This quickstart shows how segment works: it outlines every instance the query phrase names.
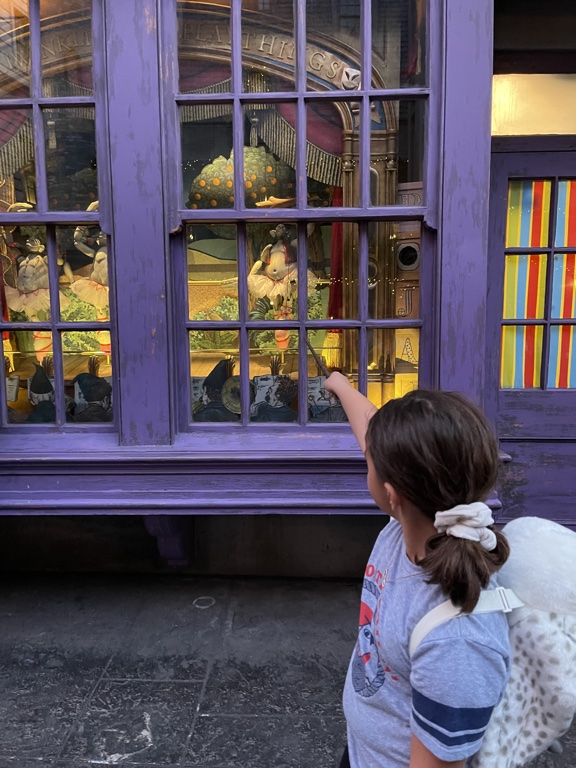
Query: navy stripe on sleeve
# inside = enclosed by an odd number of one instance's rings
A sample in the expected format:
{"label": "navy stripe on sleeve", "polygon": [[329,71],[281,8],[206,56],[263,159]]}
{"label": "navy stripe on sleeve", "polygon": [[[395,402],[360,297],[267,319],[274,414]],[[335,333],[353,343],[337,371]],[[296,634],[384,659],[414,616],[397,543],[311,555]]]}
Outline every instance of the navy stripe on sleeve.
{"label": "navy stripe on sleeve", "polygon": [[412,711],[414,722],[423,730],[430,734],[436,741],[448,748],[457,746],[468,745],[472,745],[480,742],[484,734],[484,730],[467,732],[458,734],[454,736],[450,736],[444,732],[436,728],[432,724],[422,720],[414,710]]}
{"label": "navy stripe on sleeve", "polygon": [[465,731],[480,731],[486,728],[494,707],[472,708],[456,708],[433,701],[412,688],[412,699],[414,712],[421,718],[435,725],[439,728],[449,733],[455,733]]}

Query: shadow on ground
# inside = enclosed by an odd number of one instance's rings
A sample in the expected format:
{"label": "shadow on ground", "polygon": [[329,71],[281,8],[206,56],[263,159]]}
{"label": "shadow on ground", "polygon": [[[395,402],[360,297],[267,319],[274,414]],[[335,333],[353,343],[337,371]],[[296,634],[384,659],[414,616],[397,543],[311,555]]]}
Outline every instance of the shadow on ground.
{"label": "shadow on ground", "polygon": [[[86,768],[105,765],[204,768],[334,768],[346,740],[340,700],[345,671],[354,642],[360,584],[354,581],[211,579],[168,576],[5,576],[0,601],[0,768]],[[567,736],[563,755],[546,754],[534,765],[540,768],[576,766],[576,747],[573,733]]]}

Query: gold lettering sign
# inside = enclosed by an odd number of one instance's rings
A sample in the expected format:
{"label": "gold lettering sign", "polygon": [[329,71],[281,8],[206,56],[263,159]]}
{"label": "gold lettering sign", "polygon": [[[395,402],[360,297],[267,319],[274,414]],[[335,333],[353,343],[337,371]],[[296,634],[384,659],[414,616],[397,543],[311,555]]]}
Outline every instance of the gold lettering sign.
{"label": "gold lettering sign", "polygon": [[[181,55],[193,57],[202,55],[214,58],[213,54],[221,51],[231,54],[230,27],[223,22],[203,21],[190,18],[181,23],[179,44]],[[261,28],[252,26],[248,29],[244,28],[242,32],[242,49],[244,57],[256,65],[260,62],[274,62],[284,66],[294,66],[295,56],[295,44],[291,37]],[[350,65],[334,53],[312,45],[306,45],[306,68],[309,73],[333,86],[340,87],[339,76],[344,68]]]}
{"label": "gold lettering sign", "polygon": [[[68,25],[44,31],[41,41],[43,70],[45,74],[62,69],[69,57],[91,59],[92,54],[89,21],[76,19]],[[224,21],[190,17],[181,21],[179,42],[181,55],[193,57],[204,57],[215,60],[222,52],[228,59],[231,53],[230,26]],[[295,45],[292,37],[261,27],[245,25],[242,31],[242,51],[245,59],[256,66],[274,62],[282,69],[293,68],[295,63]],[[343,68],[352,64],[343,60],[337,53],[309,44],[306,48],[306,69],[315,79],[323,81],[331,87],[340,87]],[[29,69],[27,46],[12,47],[8,42],[0,46],[0,82],[4,73],[11,73],[12,79],[19,73],[26,74]],[[21,43],[27,43],[27,35],[22,33],[20,37]]]}

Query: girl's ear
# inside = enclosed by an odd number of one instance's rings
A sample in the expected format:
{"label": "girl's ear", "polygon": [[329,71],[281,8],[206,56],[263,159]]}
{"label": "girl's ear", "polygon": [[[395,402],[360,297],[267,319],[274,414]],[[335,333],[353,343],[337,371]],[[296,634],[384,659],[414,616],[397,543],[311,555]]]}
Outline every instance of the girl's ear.
{"label": "girl's ear", "polygon": [[393,513],[401,508],[403,498],[400,494],[394,487],[394,486],[387,482],[385,482],[384,485],[385,492],[391,509]]}

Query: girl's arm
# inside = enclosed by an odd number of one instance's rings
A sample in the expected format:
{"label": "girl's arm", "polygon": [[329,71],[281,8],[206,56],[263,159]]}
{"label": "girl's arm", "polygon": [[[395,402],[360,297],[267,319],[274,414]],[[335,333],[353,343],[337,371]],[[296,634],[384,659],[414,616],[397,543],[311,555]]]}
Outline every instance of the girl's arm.
{"label": "girl's arm", "polygon": [[326,380],[324,386],[339,399],[344,409],[353,432],[363,453],[366,452],[365,436],[369,420],[377,410],[375,406],[352,386],[346,376],[338,372],[333,372]]}
{"label": "girl's arm", "polygon": [[422,744],[417,737],[413,735],[411,743],[411,751],[409,768],[464,768],[465,764],[465,760],[453,762],[447,762],[439,759]]}

